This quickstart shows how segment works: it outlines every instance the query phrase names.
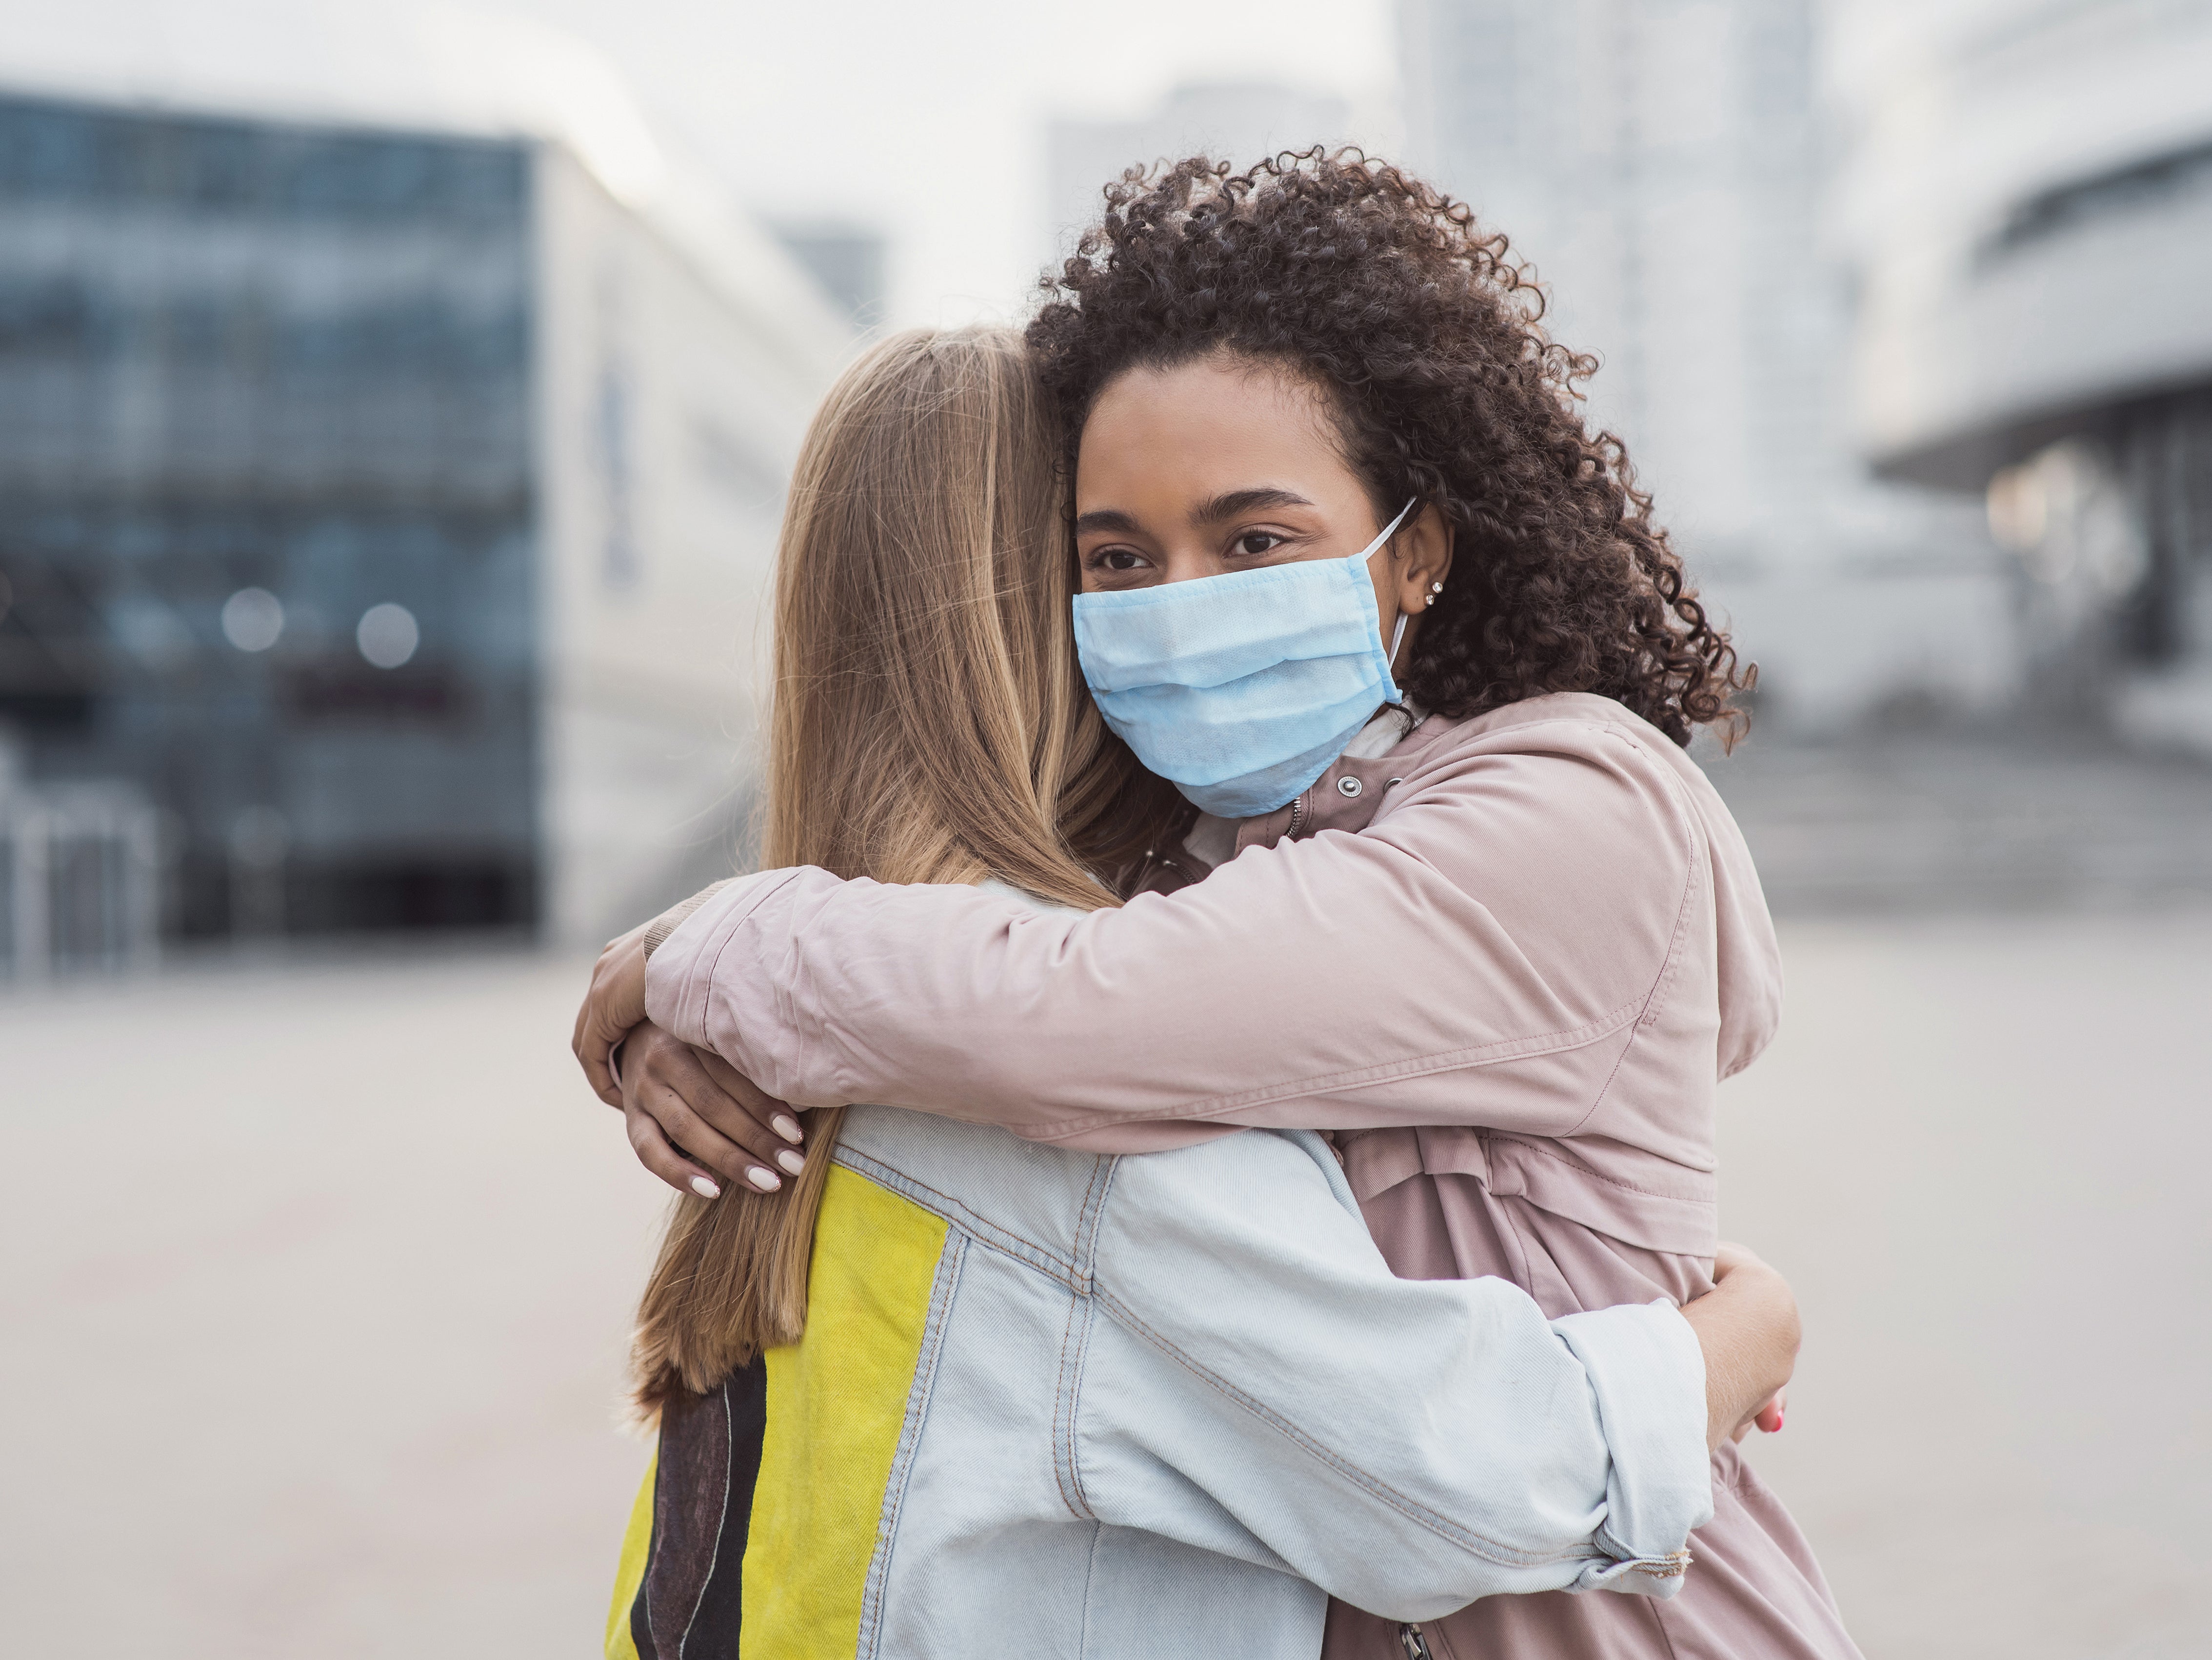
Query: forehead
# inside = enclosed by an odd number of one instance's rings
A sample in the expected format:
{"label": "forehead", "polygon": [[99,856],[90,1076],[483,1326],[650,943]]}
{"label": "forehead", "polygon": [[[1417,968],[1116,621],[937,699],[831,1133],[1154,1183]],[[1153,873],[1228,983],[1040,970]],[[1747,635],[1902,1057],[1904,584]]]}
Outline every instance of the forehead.
{"label": "forehead", "polygon": [[1102,390],[1084,427],[1079,452],[1077,491],[1079,512],[1103,506],[1129,507],[1136,497],[1209,494],[1258,483],[1302,483],[1319,489],[1352,479],[1334,435],[1324,396],[1312,383],[1284,368],[1249,360],[1209,357],[1162,369],[1141,368],[1124,371]]}

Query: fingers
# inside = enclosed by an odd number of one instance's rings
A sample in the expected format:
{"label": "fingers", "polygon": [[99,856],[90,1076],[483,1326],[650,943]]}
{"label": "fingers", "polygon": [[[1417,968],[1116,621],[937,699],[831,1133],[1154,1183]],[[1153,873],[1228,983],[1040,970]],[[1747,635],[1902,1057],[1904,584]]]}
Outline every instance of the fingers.
{"label": "fingers", "polygon": [[1738,1425],[1730,1436],[1732,1441],[1741,1445],[1754,1427],[1766,1434],[1779,1433],[1784,1426],[1787,1391],[1778,1392],[1752,1416]]}
{"label": "fingers", "polygon": [[611,1105],[622,1105],[620,1086],[609,1063],[609,1051],[632,1029],[645,1020],[644,998],[645,984],[644,927],[639,927],[608,944],[595,963],[586,995],[572,1031],[572,1049],[594,1093]]}
{"label": "fingers", "polygon": [[627,1034],[616,1034],[611,1037],[595,1031],[587,1037],[580,1035],[574,1048],[592,1090],[604,1103],[618,1109],[624,1107],[621,1081],[612,1064],[612,1051]]}
{"label": "fingers", "polygon": [[611,1062],[611,1051],[627,1036],[629,1029],[610,1030],[598,1017],[601,1005],[589,994],[578,1012],[571,1047],[585,1073],[590,1088],[604,1102],[618,1109],[623,1108],[622,1085]]}
{"label": "fingers", "polygon": [[678,1192],[696,1194],[702,1198],[719,1197],[720,1185],[706,1171],[683,1156],[669,1141],[659,1126],[642,1109],[624,1109],[628,1138],[635,1155],[649,1171]]}
{"label": "fingers", "polygon": [[768,1127],[781,1142],[795,1146],[802,1144],[804,1133],[799,1120],[786,1103],[764,1093],[717,1053],[695,1048],[690,1051],[721,1093],[734,1101],[754,1123]]}
{"label": "fingers", "polygon": [[[789,1115],[718,1061],[648,1022],[637,1028],[626,1043],[621,1088],[627,1118],[642,1115],[655,1125],[659,1137],[694,1171],[702,1166],[724,1180],[744,1183],[757,1192],[773,1192],[804,1169],[805,1155],[772,1127],[772,1120]],[[644,1145],[658,1153],[653,1138],[647,1137]]]}
{"label": "fingers", "polygon": [[[715,1057],[678,1043],[656,1047],[645,1085],[656,1105],[667,1101],[702,1124],[702,1140],[695,1141],[669,1116],[656,1112],[680,1144],[732,1177],[769,1191],[776,1185],[761,1178],[776,1173],[796,1176],[804,1167],[804,1152],[775,1127],[777,1119],[797,1128],[787,1109],[763,1096]],[[702,1140],[708,1136],[743,1161],[735,1169],[709,1154]]]}

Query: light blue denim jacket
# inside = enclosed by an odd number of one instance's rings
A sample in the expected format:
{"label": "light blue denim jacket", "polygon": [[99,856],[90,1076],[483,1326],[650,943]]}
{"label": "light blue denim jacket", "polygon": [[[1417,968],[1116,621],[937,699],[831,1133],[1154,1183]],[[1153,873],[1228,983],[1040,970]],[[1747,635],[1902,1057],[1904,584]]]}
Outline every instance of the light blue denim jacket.
{"label": "light blue denim jacket", "polygon": [[[1671,1596],[1682,1582],[1687,1534],[1711,1514],[1702,1356],[1690,1327],[1668,1305],[1618,1307],[1548,1322],[1525,1293],[1504,1281],[1396,1280],[1372,1243],[1331,1149],[1311,1133],[1253,1130],[1172,1152],[1118,1158],[1077,1153],[920,1114],[863,1106],[848,1114],[815,1262],[866,1259],[888,1202],[929,1231],[911,1283],[917,1342],[884,1383],[888,1464],[859,1509],[850,1614],[819,1590],[797,1600],[777,1565],[836,1553],[835,1540],[802,1538],[830,1471],[787,1438],[822,1417],[805,1393],[833,1386],[853,1422],[851,1362],[873,1342],[818,1298],[806,1337],[702,1399],[732,1469],[672,1475],[675,1431],[664,1426],[659,1494],[649,1478],[617,1596],[610,1654],[696,1654],[702,1632],[743,1633],[743,1653],[920,1657],[1281,1657],[1318,1654],[1327,1594],[1396,1620],[1427,1620],[1485,1596],[1562,1589]],[[845,1223],[855,1178],[873,1193],[868,1225]]]}

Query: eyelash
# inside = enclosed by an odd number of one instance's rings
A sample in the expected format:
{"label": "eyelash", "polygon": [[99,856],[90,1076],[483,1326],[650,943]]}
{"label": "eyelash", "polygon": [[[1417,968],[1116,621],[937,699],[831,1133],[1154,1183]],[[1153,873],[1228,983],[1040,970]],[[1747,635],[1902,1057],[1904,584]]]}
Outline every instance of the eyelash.
{"label": "eyelash", "polygon": [[[1230,546],[1233,556],[1251,558],[1261,557],[1289,542],[1291,538],[1280,533],[1261,531],[1249,531],[1241,534]],[[1099,570],[1114,569],[1107,562],[1117,555],[1127,554],[1141,560],[1145,556],[1131,549],[1118,545],[1109,545],[1096,550],[1085,557],[1085,563],[1088,568]],[[1257,549],[1246,548],[1243,544],[1262,540],[1268,545]]]}

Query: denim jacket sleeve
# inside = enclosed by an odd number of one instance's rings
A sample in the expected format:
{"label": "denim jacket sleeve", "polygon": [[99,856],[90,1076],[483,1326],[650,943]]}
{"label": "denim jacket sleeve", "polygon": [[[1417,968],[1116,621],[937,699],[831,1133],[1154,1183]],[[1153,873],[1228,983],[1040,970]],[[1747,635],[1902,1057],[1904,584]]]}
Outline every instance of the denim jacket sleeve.
{"label": "denim jacket sleeve", "polygon": [[1711,1516],[1702,1353],[1687,1324],[1668,1306],[1624,1306],[1549,1323],[1521,1290],[1501,1280],[1400,1281],[1376,1253],[1327,1146],[1308,1133],[1263,1133],[1119,1162],[1097,1226],[1090,1317],[1062,1455],[1078,1500],[1097,1518],[1288,1571],[1356,1605],[1392,1619],[1429,1619],[1491,1594],[1603,1588],[1669,1597],[1681,1584],[1688,1531]]}

